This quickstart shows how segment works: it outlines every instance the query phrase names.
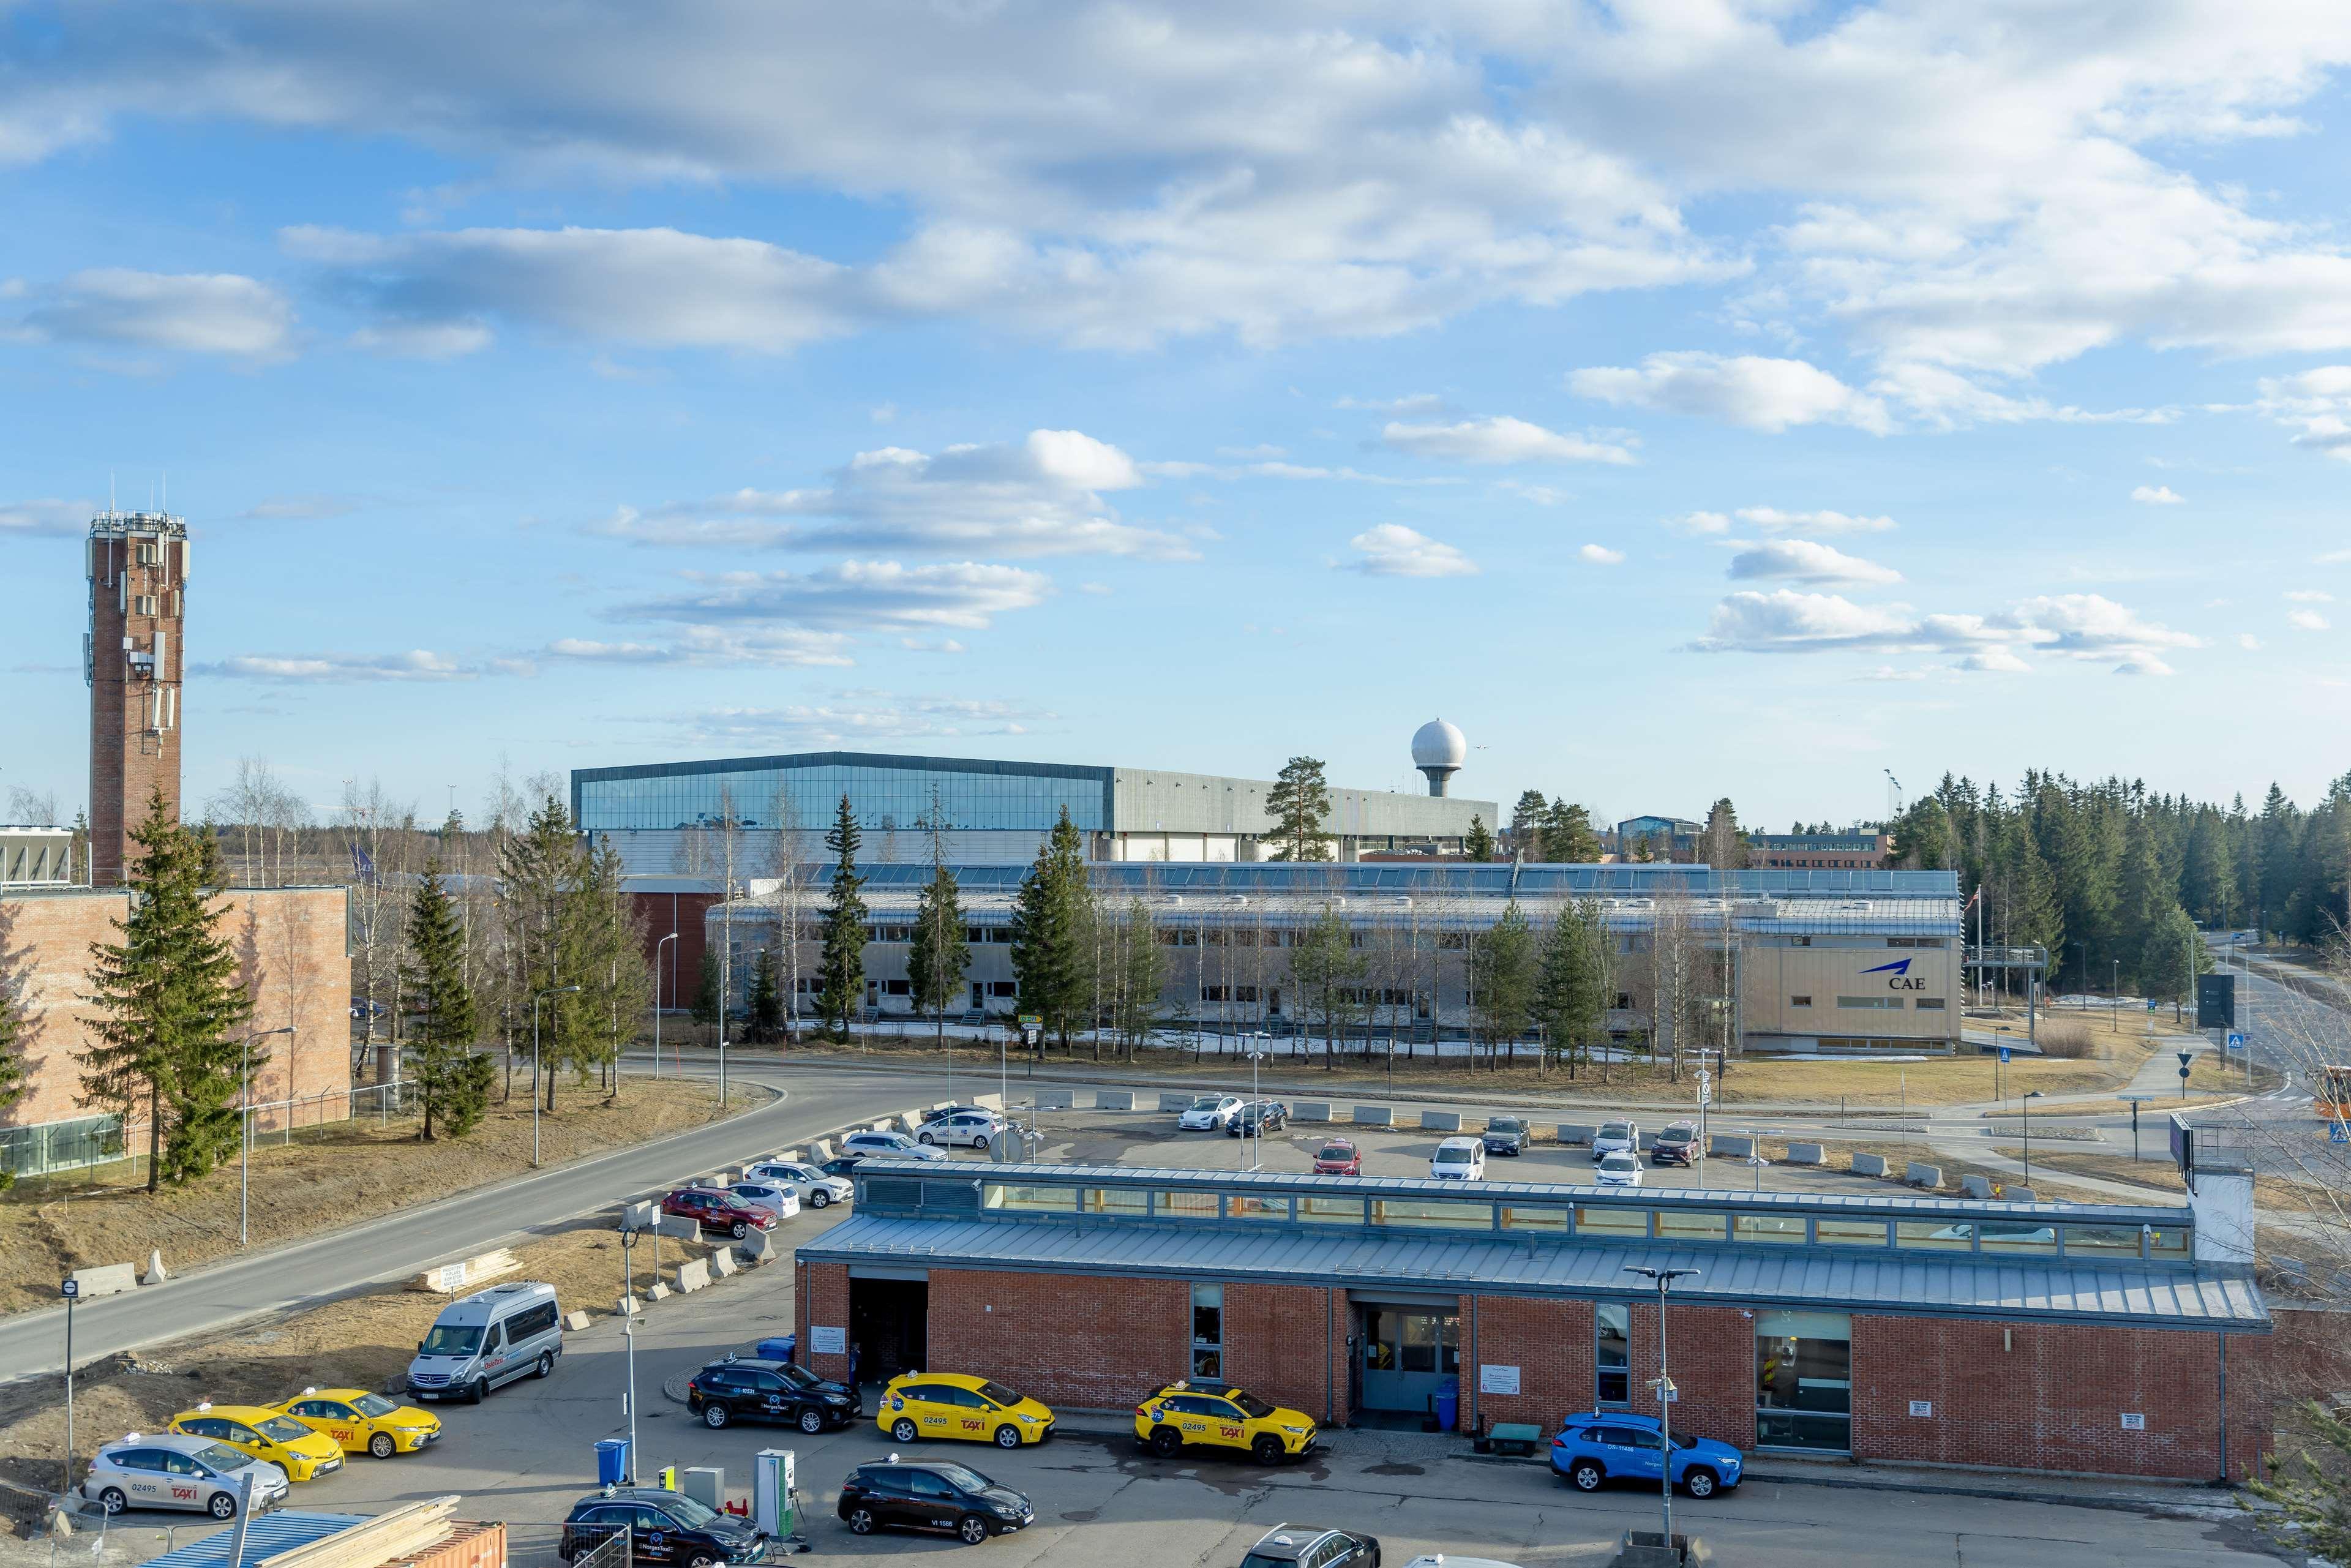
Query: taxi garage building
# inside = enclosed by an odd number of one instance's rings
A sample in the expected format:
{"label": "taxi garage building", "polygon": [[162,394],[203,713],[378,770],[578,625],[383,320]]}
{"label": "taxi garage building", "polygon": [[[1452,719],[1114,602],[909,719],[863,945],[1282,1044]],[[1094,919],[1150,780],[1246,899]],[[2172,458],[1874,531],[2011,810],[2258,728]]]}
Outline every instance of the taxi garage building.
{"label": "taxi garage building", "polygon": [[1565,1415],[1609,1406],[1654,1414],[1658,1333],[1655,1291],[1631,1266],[1696,1269],[1673,1290],[1667,1322],[1676,1429],[1740,1446],[1874,1460],[2201,1479],[2242,1477],[2268,1448],[2270,1315],[2250,1271],[2250,1179],[2202,1176],[2194,1209],[1462,1183],[1075,1166],[939,1167],[870,1161],[859,1169],[857,1214],[798,1253],[797,1326],[820,1375],[843,1377],[852,1344],[866,1378],[922,1367],[982,1372],[1061,1406],[1124,1409],[1167,1380],[1218,1376],[1333,1425],[1422,1412],[1447,1384],[1458,1385],[1460,1430],[1525,1421],[1552,1432]]}

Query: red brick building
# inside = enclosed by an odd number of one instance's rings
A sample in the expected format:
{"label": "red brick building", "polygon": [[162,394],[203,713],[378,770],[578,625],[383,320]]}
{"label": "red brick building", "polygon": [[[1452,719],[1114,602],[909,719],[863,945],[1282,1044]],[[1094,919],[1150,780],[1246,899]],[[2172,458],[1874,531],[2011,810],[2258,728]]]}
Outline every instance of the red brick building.
{"label": "red brick building", "polygon": [[2201,1479],[2242,1477],[2268,1444],[2270,1314],[2236,1247],[2186,1209],[1314,1177],[1105,1167],[996,1166],[979,1174],[872,1162],[860,1168],[858,1214],[799,1253],[798,1328],[815,1371],[841,1377],[854,1345],[865,1379],[918,1367],[985,1374],[1060,1406],[1123,1409],[1157,1384],[1192,1375],[1227,1379],[1331,1425],[1411,1417],[1453,1392],[1461,1431],[1526,1421],[1554,1432],[1565,1416],[1610,1406],[1654,1414],[1659,1341],[1656,1296],[1635,1266],[1687,1268],[1666,1310],[1676,1429],[1736,1445],[1872,1460]]}
{"label": "red brick building", "polygon": [[147,818],[154,794],[161,790],[168,816],[178,819],[181,790],[181,691],[184,653],[184,606],[190,549],[184,518],[162,513],[109,512],[92,520],[86,547],[89,624],[84,645],[84,668],[90,693],[89,810],[90,883],[99,887],[118,885],[126,881],[130,831]]}
{"label": "red brick building", "polygon": [[[253,1012],[249,1027],[256,1032],[291,1027],[296,1033],[258,1041],[255,1094],[256,1106],[305,1096],[322,1096],[324,1119],[341,1119],[349,1106],[336,1098],[350,1086],[350,970],[347,944],[347,891],[340,886],[228,890],[221,899],[220,928],[238,955]],[[93,944],[117,942],[131,903],[129,892],[111,887],[0,893],[0,984],[26,1022],[22,1045],[30,1076],[27,1094],[0,1112],[0,1155],[22,1171],[53,1165],[37,1153],[51,1129],[70,1133],[100,1114],[82,1100],[80,1080],[94,1010],[88,999]],[[256,1111],[256,1128],[274,1128],[279,1113]],[[322,1112],[308,1105],[300,1112],[306,1126]]]}

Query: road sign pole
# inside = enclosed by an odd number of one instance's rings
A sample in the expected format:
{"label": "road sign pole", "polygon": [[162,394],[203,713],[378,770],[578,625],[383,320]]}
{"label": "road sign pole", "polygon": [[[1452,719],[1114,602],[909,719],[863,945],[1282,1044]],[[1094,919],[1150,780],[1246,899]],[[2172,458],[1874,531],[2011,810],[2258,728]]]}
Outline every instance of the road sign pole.
{"label": "road sign pole", "polygon": [[71,1487],[71,1469],[74,1452],[73,1312],[78,1291],[78,1281],[69,1277],[61,1283],[61,1293],[66,1303],[65,1352],[66,1439],[63,1482],[60,1494],[69,1491]]}

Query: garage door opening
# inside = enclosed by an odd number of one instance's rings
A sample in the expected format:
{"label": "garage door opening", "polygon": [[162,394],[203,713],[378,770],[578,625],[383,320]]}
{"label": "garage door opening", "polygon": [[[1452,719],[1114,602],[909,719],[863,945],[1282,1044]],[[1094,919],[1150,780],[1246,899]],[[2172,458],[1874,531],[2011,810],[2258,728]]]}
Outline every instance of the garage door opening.
{"label": "garage door opening", "polygon": [[885,1382],[904,1372],[927,1368],[927,1280],[852,1277],[850,1281],[850,1344],[858,1379],[867,1383]]}

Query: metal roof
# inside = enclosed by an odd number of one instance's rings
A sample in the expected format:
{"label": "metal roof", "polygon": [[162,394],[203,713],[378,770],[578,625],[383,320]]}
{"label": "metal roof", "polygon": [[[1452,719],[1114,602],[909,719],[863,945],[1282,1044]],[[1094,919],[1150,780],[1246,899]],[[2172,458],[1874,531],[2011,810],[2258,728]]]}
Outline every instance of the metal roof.
{"label": "metal roof", "polygon": [[[368,1521],[365,1516],[282,1510],[256,1515],[248,1521],[243,1559],[234,1568],[251,1568],[263,1560],[311,1543]],[[149,1568],[231,1568],[229,1558],[236,1538],[234,1521],[217,1532],[150,1560]]]}
{"label": "metal roof", "polygon": [[[1488,896],[1644,897],[1672,890],[1694,898],[1728,894],[1741,899],[1803,898],[1948,901],[1959,897],[1958,873],[1949,871],[1782,868],[1718,871],[1705,864],[1658,863],[1585,864],[1442,862],[1425,864],[1379,862],[1093,862],[1086,868],[1093,883],[1106,888],[1173,893],[1272,894],[1313,897],[1378,894]],[[953,867],[963,889],[1016,888],[1029,868],[1027,863],[967,863]],[[869,888],[918,885],[931,876],[927,863],[880,862],[860,868]]]}
{"label": "metal roof", "polygon": [[2002,1318],[2049,1316],[2146,1326],[2267,1332],[2270,1321],[2257,1287],[2241,1271],[2099,1266],[1898,1252],[1847,1254],[1810,1248],[1776,1250],[1679,1247],[1665,1243],[1536,1245],[1517,1239],[1234,1229],[1153,1224],[1078,1226],[1019,1221],[902,1218],[869,1213],[855,1216],[797,1253],[802,1261],[1003,1269],[1091,1275],[1275,1280],[1349,1288],[1447,1288],[1474,1293],[1633,1299],[1647,1293],[1625,1272],[1635,1265],[1697,1270],[1676,1287],[1677,1299],[1917,1315]]}

